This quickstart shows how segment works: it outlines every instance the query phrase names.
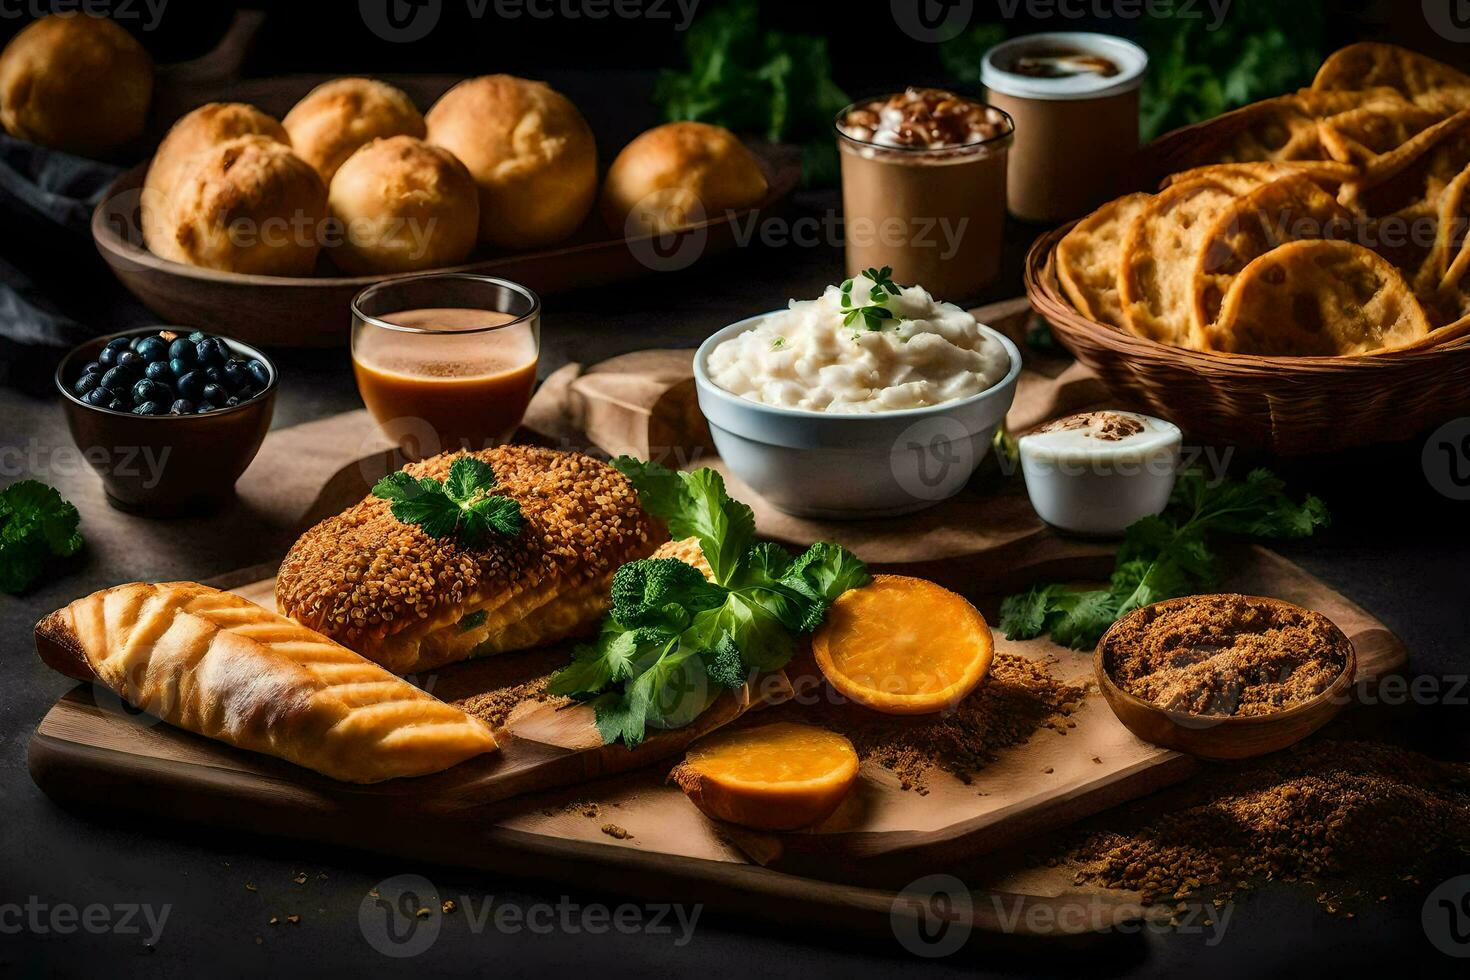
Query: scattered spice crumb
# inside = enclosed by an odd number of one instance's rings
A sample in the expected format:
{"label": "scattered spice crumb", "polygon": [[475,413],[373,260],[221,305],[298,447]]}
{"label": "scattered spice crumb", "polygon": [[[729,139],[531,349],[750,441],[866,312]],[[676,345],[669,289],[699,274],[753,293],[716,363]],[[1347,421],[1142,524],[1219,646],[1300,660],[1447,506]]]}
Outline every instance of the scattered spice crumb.
{"label": "scattered spice crumb", "polygon": [[456,707],[480,718],[493,728],[501,728],[512,711],[520,704],[526,702],[550,702],[567,700],[546,693],[545,688],[549,675],[511,686],[478,693],[453,702]]}
{"label": "scattered spice crumb", "polygon": [[1049,766],[1042,769],[1043,774],[1051,774],[1055,772],[1054,767]]}
{"label": "scattered spice crumb", "polygon": [[273,925],[278,925],[280,921],[279,916],[271,916],[269,920],[268,919],[268,924]]}
{"label": "scattered spice crumb", "polygon": [[1103,762],[1099,756],[1093,756],[1091,761],[1096,764],[1100,764]]}
{"label": "scattered spice crumb", "polygon": [[285,917],[287,922],[293,925],[299,925],[301,921],[301,916],[297,914],[289,914]]}
{"label": "scattered spice crumb", "polygon": [[1262,880],[1299,880],[1323,883],[1317,902],[1333,914],[1345,910],[1347,901],[1387,900],[1384,875],[1417,883],[1417,876],[1402,871],[1452,851],[1470,849],[1470,764],[1442,762],[1400,747],[1375,742],[1323,740],[1237,766],[1210,770],[1184,788],[1181,804],[1149,818],[1147,802],[1106,818],[1062,843],[1060,858],[1078,865],[1073,882],[1139,891],[1145,903],[1168,897],[1183,898],[1203,888],[1221,887],[1214,900],[1217,906]]}
{"label": "scattered spice crumb", "polygon": [[814,704],[790,704],[764,710],[762,716],[801,715],[798,720],[840,732],[852,741],[862,761],[872,761],[895,773],[902,789],[928,794],[927,777],[936,769],[950,773],[968,785],[978,771],[995,760],[999,751],[1025,742],[1042,727],[1053,725],[1058,714],[1069,704],[1074,711],[1087,693],[1085,687],[1070,685],[1055,677],[1045,663],[1015,654],[997,653],[986,681],[952,711],[926,716],[898,716],[878,714],[855,704],[821,700]]}
{"label": "scattered spice crumb", "polygon": [[431,915],[431,910],[427,907],[420,907],[415,913],[418,918],[425,918]]}
{"label": "scattered spice crumb", "polygon": [[308,879],[306,873],[299,873],[292,878],[293,882],[298,885],[304,885]]}
{"label": "scattered spice crumb", "polygon": [[457,906],[456,901],[452,900],[446,900],[442,903],[441,910],[443,914],[451,914],[456,910]]}
{"label": "scattered spice crumb", "polygon": [[257,888],[255,884],[247,882],[244,887],[248,891],[252,892],[256,892]]}
{"label": "scattered spice crumb", "polygon": [[601,826],[601,831],[605,834],[619,840],[624,840],[632,838],[633,834],[617,824],[609,823]]}

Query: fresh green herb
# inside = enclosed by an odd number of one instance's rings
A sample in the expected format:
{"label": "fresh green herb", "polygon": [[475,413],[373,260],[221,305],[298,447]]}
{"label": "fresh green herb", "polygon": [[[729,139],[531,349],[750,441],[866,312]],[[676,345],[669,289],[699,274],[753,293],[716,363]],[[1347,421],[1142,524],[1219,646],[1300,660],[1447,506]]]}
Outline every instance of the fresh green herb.
{"label": "fresh green herb", "polygon": [[895,315],[887,306],[890,296],[898,296],[902,290],[891,280],[892,268],[885,265],[881,270],[869,268],[861,274],[874,284],[868,289],[868,303],[858,306],[851,296],[855,286],[855,279],[847,279],[840,285],[841,305],[846,312],[843,321],[844,326],[851,326],[860,316],[869,331],[881,330],[886,322],[896,319]]}
{"label": "fresh green herb", "polygon": [[51,557],[70,557],[82,547],[83,539],[78,530],[80,519],[78,511],[53,488],[36,480],[22,480],[0,491],[0,590],[10,594],[19,594],[32,586],[41,576]]}
{"label": "fresh green herb", "polygon": [[648,727],[677,728],[692,722],[725,689],[743,685],[754,671],[779,670],[793,655],[797,636],[819,627],[831,602],[848,590],[871,580],[863,562],[836,544],[817,543],[796,559],[776,544],[756,542],[752,510],[729,497],[719,474],[706,468],[687,474],[622,456],[612,462],[638,489],[641,506],[664,522],[675,539],[696,537],[714,580],[678,559],[645,559],[622,565],[613,577],[610,614],[596,640],[575,649],[572,662],[552,677],[547,690],[591,702],[603,741],[636,746]]}
{"label": "fresh green herb", "polygon": [[467,455],[454,460],[446,479],[442,482],[429,477],[415,478],[401,470],[384,476],[372,488],[373,495],[391,502],[390,511],[398,521],[419,526],[426,534],[439,539],[453,538],[459,545],[468,548],[479,547],[493,534],[513,537],[521,533],[522,517],[519,504],[511,498],[493,494],[496,478],[492,468],[480,459]]}
{"label": "fresh green herb", "polygon": [[685,34],[684,48],[689,71],[663,73],[655,87],[654,98],[667,120],[695,120],[723,125],[737,132],[757,134],[766,140],[796,144],[801,148],[804,181],[810,186],[835,185],[840,167],[831,130],[833,117],[851,101],[832,80],[826,39],[762,29],[756,0],[731,0],[704,12]]}
{"label": "fresh green herb", "polygon": [[1218,582],[1218,561],[1210,542],[1215,534],[1281,539],[1307,537],[1330,520],[1322,500],[1309,496],[1299,505],[1286,496],[1283,482],[1266,470],[1255,470],[1243,481],[1226,481],[1212,487],[1200,468],[1190,468],[1181,473],[1165,513],[1138,521],[1126,530],[1107,589],[1080,592],[1062,585],[1043,585],[1006,599],[1002,605],[1000,626],[1010,639],[1030,639],[1049,632],[1057,643],[1079,650],[1094,646],[1108,626],[1131,610],[1165,599],[1197,593]]}
{"label": "fresh green herb", "polygon": [[488,614],[487,610],[481,609],[468,614],[459,621],[458,628],[460,632],[469,632],[478,628],[484,625],[488,618]]}
{"label": "fresh green herb", "polygon": [[770,349],[773,351],[784,349],[787,341],[784,336],[777,336],[770,342]]}

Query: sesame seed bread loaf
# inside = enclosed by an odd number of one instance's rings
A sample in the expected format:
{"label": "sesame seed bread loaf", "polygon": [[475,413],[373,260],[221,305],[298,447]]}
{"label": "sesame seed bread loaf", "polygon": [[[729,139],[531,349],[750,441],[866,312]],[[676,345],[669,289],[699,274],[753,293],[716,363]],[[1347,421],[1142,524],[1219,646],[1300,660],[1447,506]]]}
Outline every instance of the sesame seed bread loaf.
{"label": "sesame seed bread loaf", "polygon": [[[525,524],[516,538],[493,536],[480,547],[466,549],[452,539],[437,539],[391,515],[389,502],[372,496],[309,529],[291,548],[277,575],[277,602],[281,611],[399,674],[428,670],[460,660],[542,645],[592,630],[606,611],[612,574],[623,563],[648,556],[667,537],[662,527],[638,506],[636,490],[615,468],[582,454],[513,444],[474,453],[491,466],[497,479],[495,493],[517,500]],[[442,454],[404,468],[411,476],[443,480],[460,452]]]}
{"label": "sesame seed bread loaf", "polygon": [[58,671],[81,680],[98,681],[129,702],[174,725],[237,747],[276,756],[345,782],[364,783],[434,773],[498,747],[485,723],[435,698],[331,640],[236,595],[190,582],[158,584],[132,583],[93,593],[44,618],[35,629],[41,659]]}

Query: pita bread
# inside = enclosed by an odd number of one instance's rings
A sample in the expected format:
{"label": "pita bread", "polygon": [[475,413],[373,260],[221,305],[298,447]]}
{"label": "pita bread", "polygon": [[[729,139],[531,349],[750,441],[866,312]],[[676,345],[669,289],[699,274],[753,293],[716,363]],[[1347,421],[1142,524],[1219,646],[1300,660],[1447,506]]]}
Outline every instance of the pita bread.
{"label": "pita bread", "polygon": [[1231,202],[1204,237],[1191,287],[1191,310],[1195,328],[1206,335],[1213,328],[1231,284],[1252,260],[1289,241],[1322,238],[1345,238],[1355,231],[1355,217],[1307,175],[1300,174],[1263,185]]}
{"label": "pita bread", "polygon": [[1211,349],[1232,353],[1272,356],[1327,356],[1358,355],[1406,346],[1426,339],[1431,328],[1423,310],[1401,274],[1383,258],[1363,246],[1341,241],[1318,240],[1287,243],[1253,260],[1234,281],[1227,295],[1216,327],[1209,335]]}
{"label": "pita bread", "polygon": [[1470,77],[1438,61],[1394,45],[1375,42],[1361,42],[1338,50],[1328,57],[1319,70],[1312,85],[1314,92],[1339,91],[1358,91],[1379,86],[1391,87],[1409,98],[1438,89],[1470,87]]}
{"label": "pita bread", "polygon": [[1123,325],[1117,278],[1123,239],[1133,221],[1152,196],[1139,192],[1109,202],[1078,223],[1056,246],[1057,276],[1066,295],[1079,312],[1090,319],[1117,327]]}
{"label": "pita bread", "polygon": [[1335,193],[1341,184],[1357,179],[1360,175],[1358,168],[1350,164],[1334,161],[1285,161],[1267,162],[1263,161],[1209,164],[1178,172],[1168,176],[1161,182],[1161,188],[1188,181],[1214,178],[1233,183],[1239,180],[1266,182],[1301,174],[1309,175],[1326,189]]}
{"label": "pita bread", "polygon": [[1251,178],[1238,177],[1230,179],[1211,179],[1175,184],[1151,198],[1143,207],[1124,237],[1118,272],[1118,288],[1124,328],[1142,337],[1169,345],[1199,348],[1204,341],[1193,329],[1191,289],[1197,256],[1204,236],[1237,195],[1259,184]]}
{"label": "pita bread", "polygon": [[1402,100],[1370,102],[1324,119],[1319,124],[1319,135],[1323,147],[1331,159],[1361,167],[1371,166],[1382,155],[1402,145],[1421,132],[1450,115],[1450,110],[1426,107]]}

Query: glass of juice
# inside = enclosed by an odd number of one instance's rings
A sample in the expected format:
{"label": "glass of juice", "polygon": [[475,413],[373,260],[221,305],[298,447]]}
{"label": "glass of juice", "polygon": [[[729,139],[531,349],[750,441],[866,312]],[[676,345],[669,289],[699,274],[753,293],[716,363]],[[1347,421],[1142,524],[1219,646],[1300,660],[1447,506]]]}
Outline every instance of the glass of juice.
{"label": "glass of juice", "polygon": [[506,443],[520,424],[535,386],[540,344],[540,300],[533,291],[517,283],[485,276],[453,273],[396,278],[364,288],[353,300],[352,360],[362,401],[387,435],[395,440],[406,457],[418,459],[458,448],[476,450]]}

